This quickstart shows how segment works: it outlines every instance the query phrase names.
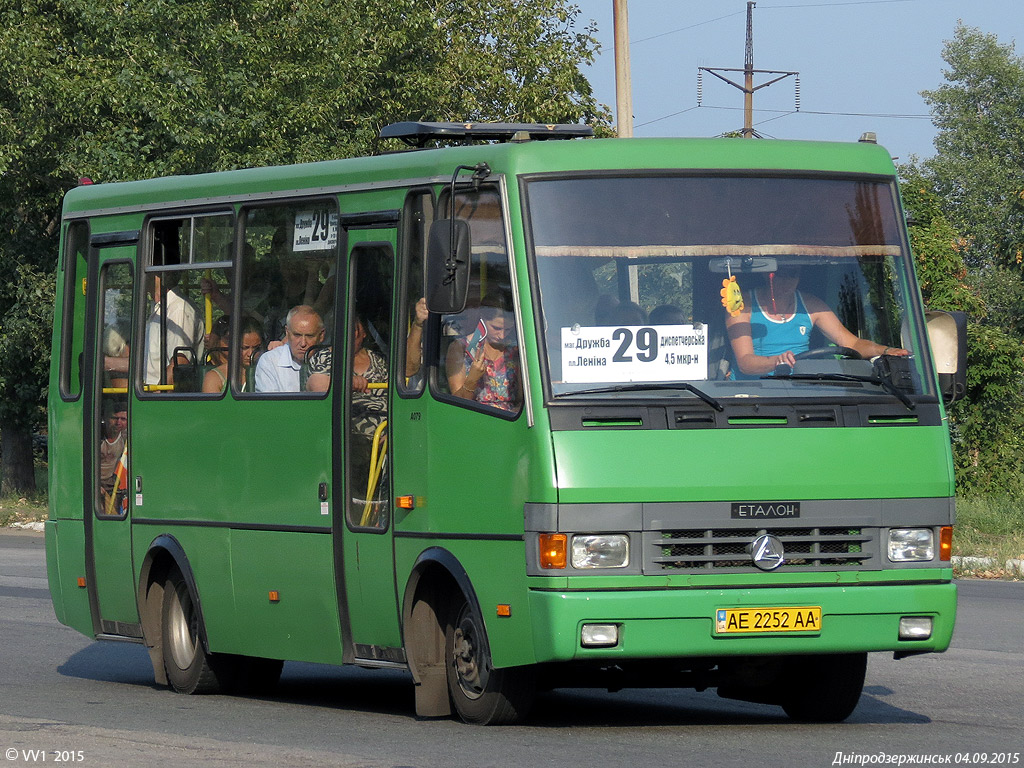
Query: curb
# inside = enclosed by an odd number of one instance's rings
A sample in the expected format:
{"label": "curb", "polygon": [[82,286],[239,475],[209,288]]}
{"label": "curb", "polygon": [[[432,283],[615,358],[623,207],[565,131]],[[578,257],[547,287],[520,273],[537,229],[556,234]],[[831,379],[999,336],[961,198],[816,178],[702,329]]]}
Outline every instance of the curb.
{"label": "curb", "polygon": [[[997,561],[993,558],[985,558],[965,556],[954,556],[952,559],[952,566],[964,569],[990,569],[998,566]],[[1007,572],[1019,576],[1024,577],[1024,560],[1018,559],[1011,559],[1004,562],[1003,566]]]}
{"label": "curb", "polygon": [[44,532],[44,522],[17,522],[11,523],[8,527],[12,529],[21,530],[25,530],[37,532]]}

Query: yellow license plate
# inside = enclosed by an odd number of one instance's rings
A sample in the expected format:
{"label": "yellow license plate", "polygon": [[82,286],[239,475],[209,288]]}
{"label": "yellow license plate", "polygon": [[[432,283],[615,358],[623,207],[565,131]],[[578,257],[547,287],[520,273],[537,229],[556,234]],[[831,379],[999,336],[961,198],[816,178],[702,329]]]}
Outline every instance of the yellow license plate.
{"label": "yellow license plate", "polygon": [[817,606],[804,607],[775,607],[724,609],[717,609],[715,625],[717,634],[794,632],[821,632],[821,608]]}

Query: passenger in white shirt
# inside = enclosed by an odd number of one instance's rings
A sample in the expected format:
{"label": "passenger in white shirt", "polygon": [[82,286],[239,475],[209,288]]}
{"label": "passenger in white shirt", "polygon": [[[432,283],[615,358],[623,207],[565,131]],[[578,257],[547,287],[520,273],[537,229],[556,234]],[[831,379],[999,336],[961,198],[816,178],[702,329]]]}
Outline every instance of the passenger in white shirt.
{"label": "passenger in white shirt", "polygon": [[301,390],[300,377],[301,368],[310,349],[322,342],[324,338],[324,324],[319,314],[310,305],[299,305],[290,310],[286,318],[285,344],[267,352],[260,357],[255,371],[255,387],[257,392],[297,392]]}
{"label": "passenger in white shirt", "polygon": [[[150,273],[151,287],[149,291],[155,302],[146,326],[145,338],[146,358],[145,385],[161,384],[161,374],[166,371],[166,383],[173,384],[173,366],[175,350],[184,347],[194,351],[195,360],[188,360],[184,355],[178,355],[179,363],[198,363],[203,359],[204,345],[204,325],[203,316],[196,305],[176,288],[178,273],[169,272],[162,275]],[[163,314],[161,283],[166,290],[165,296],[167,307],[165,324]],[[161,355],[161,326],[165,326],[166,338],[163,357]]]}

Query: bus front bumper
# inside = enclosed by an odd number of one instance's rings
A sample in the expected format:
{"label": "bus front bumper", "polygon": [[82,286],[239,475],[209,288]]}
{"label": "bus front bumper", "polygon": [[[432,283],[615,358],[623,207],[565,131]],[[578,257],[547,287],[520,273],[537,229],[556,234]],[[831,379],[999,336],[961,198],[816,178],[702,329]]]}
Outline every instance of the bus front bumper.
{"label": "bus front bumper", "polygon": [[[740,656],[889,651],[906,654],[945,651],[951,641],[956,607],[956,586],[949,583],[730,589],[590,590],[584,591],[532,589],[530,595],[537,663],[585,660]],[[809,609],[820,608],[820,624],[809,629],[803,624],[795,630],[752,629],[762,615],[776,622],[793,608]],[[584,628],[592,639],[594,625],[615,626],[615,646],[586,647],[583,640]],[[932,619],[928,638],[900,639],[901,618],[920,625],[922,619]],[[596,633],[607,638],[605,629]]]}

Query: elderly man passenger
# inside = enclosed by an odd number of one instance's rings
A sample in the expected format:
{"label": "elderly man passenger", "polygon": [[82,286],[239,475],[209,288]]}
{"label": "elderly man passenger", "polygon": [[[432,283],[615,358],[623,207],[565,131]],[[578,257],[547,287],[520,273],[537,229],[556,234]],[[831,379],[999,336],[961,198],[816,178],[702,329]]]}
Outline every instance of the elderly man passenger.
{"label": "elderly man passenger", "polygon": [[300,377],[301,368],[310,349],[323,342],[324,336],[324,324],[319,314],[310,305],[298,305],[290,310],[286,319],[285,344],[267,352],[260,357],[255,371],[255,388],[257,392],[297,392],[301,390]]}

